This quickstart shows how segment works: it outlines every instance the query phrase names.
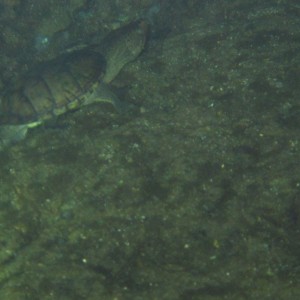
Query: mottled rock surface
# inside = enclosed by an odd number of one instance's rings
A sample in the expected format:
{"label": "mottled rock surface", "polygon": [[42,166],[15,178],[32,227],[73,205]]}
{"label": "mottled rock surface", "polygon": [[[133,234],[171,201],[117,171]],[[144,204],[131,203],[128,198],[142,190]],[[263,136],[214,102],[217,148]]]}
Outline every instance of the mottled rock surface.
{"label": "mottled rock surface", "polygon": [[[146,49],[136,61],[126,67],[114,82],[116,94],[137,108],[121,115],[103,105],[93,105],[61,117],[55,123],[36,128],[30,132],[26,140],[0,153],[0,200],[1,212],[0,263],[1,299],[63,299],[197,300],[242,299],[300,299],[299,239],[300,229],[299,119],[300,7],[296,1],[160,1],[114,1],[115,6],[110,6],[111,1],[98,1],[98,9],[89,10],[90,1],[62,1],[70,17],[61,16],[54,1],[47,1],[47,13],[41,1],[6,1],[8,15],[2,14],[0,39],[7,41],[1,47],[2,86],[29,65],[58,54],[60,50],[51,38],[66,30],[69,40],[59,37],[69,45],[78,43],[82,34],[91,38],[104,35],[115,27],[139,17],[147,17],[152,29]],[[53,18],[59,19],[54,29],[41,33],[49,37],[49,44],[39,51],[34,43],[37,33],[29,29]],[[26,13],[29,3],[36,12],[32,20]],[[23,25],[9,26],[16,17]],[[29,51],[20,51],[21,46]]]}

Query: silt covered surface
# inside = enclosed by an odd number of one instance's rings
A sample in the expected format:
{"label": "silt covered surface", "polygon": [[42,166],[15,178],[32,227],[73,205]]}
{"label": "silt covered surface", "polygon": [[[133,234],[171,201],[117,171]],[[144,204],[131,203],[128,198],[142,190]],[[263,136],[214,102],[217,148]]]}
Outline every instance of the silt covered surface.
{"label": "silt covered surface", "polygon": [[[228,4],[217,1],[166,1],[158,9],[154,0],[144,6],[157,9],[151,15],[152,28],[146,49],[139,58],[124,69],[113,83],[113,88],[122,100],[132,104],[135,108],[121,115],[108,105],[95,104],[59,117],[56,122],[35,128],[24,141],[2,152],[0,157],[1,225],[0,273],[1,299],[224,299],[299,299],[299,249],[300,213],[299,190],[300,186],[299,165],[299,21],[300,7],[294,2],[232,1]],[[136,12],[143,9],[136,2]]]}

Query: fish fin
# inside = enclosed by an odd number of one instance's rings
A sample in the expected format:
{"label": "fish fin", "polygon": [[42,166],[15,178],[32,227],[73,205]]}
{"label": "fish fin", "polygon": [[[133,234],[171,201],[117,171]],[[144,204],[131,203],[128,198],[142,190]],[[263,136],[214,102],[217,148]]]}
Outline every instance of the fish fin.
{"label": "fish fin", "polygon": [[2,150],[6,147],[10,146],[24,139],[26,136],[28,129],[28,125],[4,125],[0,126],[0,150]]}
{"label": "fish fin", "polygon": [[85,103],[86,105],[91,103],[100,102],[107,102],[112,104],[119,113],[121,113],[127,111],[129,107],[127,103],[123,101],[120,101],[120,100],[117,96],[106,84],[102,82],[99,85],[95,90],[90,96],[88,100]]}

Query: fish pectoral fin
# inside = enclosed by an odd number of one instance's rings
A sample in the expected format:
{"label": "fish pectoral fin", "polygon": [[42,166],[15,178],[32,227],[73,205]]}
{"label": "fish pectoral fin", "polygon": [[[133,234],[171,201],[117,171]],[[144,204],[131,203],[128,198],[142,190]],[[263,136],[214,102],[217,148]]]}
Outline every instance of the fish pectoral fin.
{"label": "fish pectoral fin", "polygon": [[105,83],[100,83],[99,85],[93,92],[85,103],[86,105],[89,104],[99,102],[104,102],[111,103],[115,108],[120,113],[125,111],[128,110],[128,104],[120,100],[111,90]]}
{"label": "fish pectoral fin", "polygon": [[28,125],[2,125],[0,128],[0,150],[17,142],[23,140],[26,136],[28,129]]}

